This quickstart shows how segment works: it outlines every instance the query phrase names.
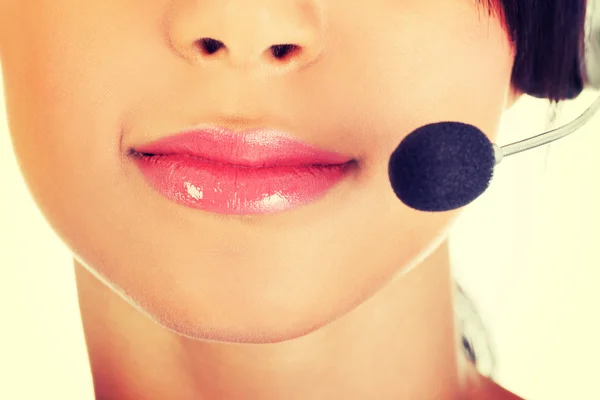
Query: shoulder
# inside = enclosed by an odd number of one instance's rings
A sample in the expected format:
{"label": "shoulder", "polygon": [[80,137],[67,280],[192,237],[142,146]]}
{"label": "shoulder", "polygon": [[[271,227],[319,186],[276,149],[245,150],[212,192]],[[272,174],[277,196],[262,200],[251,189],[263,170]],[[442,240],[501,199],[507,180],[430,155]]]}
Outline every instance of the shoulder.
{"label": "shoulder", "polygon": [[479,400],[483,399],[490,400],[524,400],[524,399],[507,390],[490,379],[480,374],[474,366],[468,362],[464,364],[463,386],[464,400]]}
{"label": "shoulder", "polygon": [[468,391],[466,394],[465,400],[479,400],[483,399],[496,400],[524,400],[524,399],[509,391],[505,389],[491,380],[484,378],[484,381],[471,391]]}

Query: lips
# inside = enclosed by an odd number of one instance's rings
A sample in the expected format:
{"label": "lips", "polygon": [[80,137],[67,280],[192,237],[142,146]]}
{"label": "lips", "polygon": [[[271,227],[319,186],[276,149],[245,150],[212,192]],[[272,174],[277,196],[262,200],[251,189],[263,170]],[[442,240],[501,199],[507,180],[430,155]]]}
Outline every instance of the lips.
{"label": "lips", "polygon": [[222,214],[257,214],[283,212],[317,200],[322,197],[348,174],[356,164],[352,157],[318,148],[299,141],[284,133],[273,130],[257,130],[235,133],[226,129],[212,127],[207,129],[188,131],[132,148],[130,154],[146,180],[155,190],[167,198],[184,206]]}

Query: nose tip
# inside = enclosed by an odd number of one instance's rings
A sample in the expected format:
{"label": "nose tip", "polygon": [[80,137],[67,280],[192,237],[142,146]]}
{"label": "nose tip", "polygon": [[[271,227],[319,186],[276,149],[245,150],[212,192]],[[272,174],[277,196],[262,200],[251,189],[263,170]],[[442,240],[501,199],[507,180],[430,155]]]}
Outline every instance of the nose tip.
{"label": "nose tip", "polygon": [[319,57],[325,46],[325,33],[322,15],[314,0],[293,1],[271,0],[246,0],[206,1],[194,3],[194,8],[171,10],[168,35],[172,45],[179,55],[191,63],[212,63],[247,68],[266,68],[271,71],[281,72],[306,66]]}

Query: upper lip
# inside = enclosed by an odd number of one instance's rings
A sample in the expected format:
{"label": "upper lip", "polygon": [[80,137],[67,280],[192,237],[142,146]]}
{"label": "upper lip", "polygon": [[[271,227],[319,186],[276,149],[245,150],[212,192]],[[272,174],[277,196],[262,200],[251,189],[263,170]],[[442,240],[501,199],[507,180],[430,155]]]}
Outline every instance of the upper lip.
{"label": "upper lip", "polygon": [[156,155],[187,155],[217,163],[254,167],[309,165],[331,165],[344,164],[354,159],[350,156],[327,150],[302,142],[286,133],[269,128],[248,130],[236,133],[226,128],[211,126],[186,130],[171,136],[161,138],[155,141],[137,146],[131,149],[132,153]]}

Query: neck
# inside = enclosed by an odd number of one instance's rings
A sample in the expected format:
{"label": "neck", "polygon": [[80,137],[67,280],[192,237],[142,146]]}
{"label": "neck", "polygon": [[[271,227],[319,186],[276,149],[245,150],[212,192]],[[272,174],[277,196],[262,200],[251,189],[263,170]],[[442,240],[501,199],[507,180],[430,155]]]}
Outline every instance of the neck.
{"label": "neck", "polygon": [[139,312],[91,275],[83,266],[75,262],[81,312],[97,398],[101,400],[156,399],[268,399],[390,398],[457,399],[460,392],[457,349],[452,302],[452,289],[447,240],[421,264],[402,278],[394,280],[363,304],[334,322],[306,336],[285,342],[270,344],[234,344],[199,341],[181,337],[161,327]]}

